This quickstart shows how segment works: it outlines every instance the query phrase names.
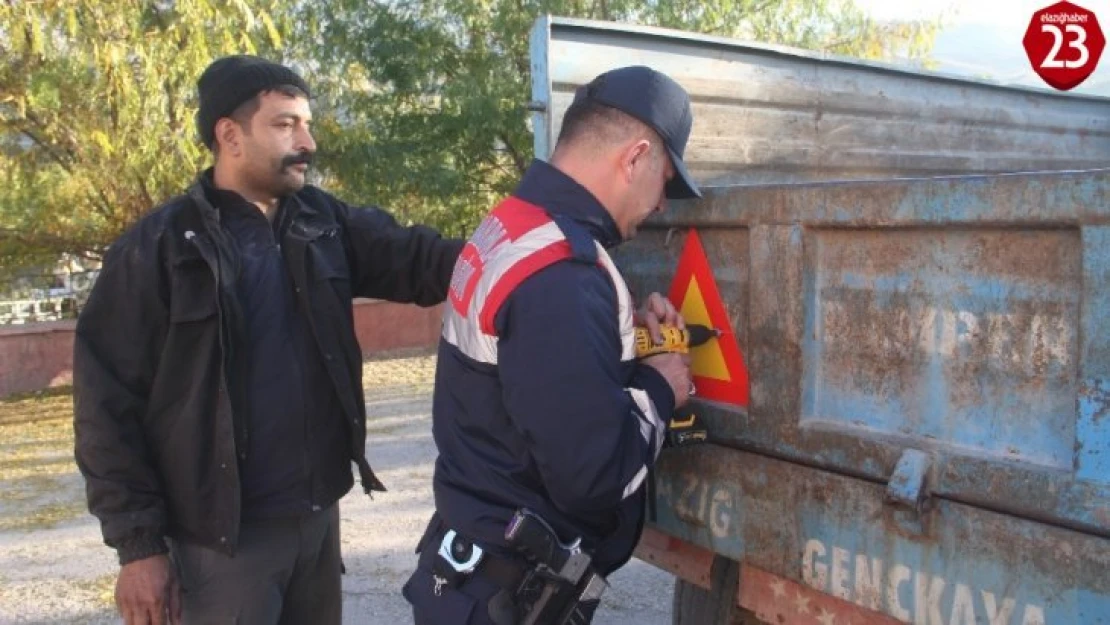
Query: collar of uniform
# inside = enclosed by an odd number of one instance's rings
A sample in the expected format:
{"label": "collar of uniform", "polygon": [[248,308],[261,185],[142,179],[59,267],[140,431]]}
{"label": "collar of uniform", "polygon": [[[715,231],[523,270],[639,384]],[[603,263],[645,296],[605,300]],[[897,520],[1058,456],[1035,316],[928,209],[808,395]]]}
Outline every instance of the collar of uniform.
{"label": "collar of uniform", "polygon": [[538,159],[533,161],[526,172],[515,193],[518,198],[542,207],[550,213],[567,216],[582,224],[590,231],[591,235],[607,248],[613,247],[621,242],[621,236],[616,224],[609,213],[591,192],[576,181],[548,163]]}

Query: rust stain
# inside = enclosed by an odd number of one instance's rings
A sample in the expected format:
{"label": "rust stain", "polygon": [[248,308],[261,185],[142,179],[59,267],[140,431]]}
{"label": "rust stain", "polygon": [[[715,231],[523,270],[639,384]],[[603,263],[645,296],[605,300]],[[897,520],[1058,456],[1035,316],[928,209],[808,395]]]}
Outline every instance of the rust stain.
{"label": "rust stain", "polygon": [[1091,406],[1091,419],[1093,424],[1097,425],[1110,415],[1110,388],[1099,380],[1094,380],[1082,385],[1080,391],[1081,400]]}
{"label": "rust stain", "polygon": [[1106,526],[1110,526],[1110,508],[1106,507],[1098,507],[1094,512],[1095,517],[1102,525]]}
{"label": "rust stain", "polygon": [[[753,612],[762,622],[786,625],[799,625],[817,622],[832,623],[854,623],[860,625],[900,625],[900,621],[888,615],[858,606],[850,602],[824,593],[807,586],[749,565],[744,564],[741,569],[739,584],[738,602],[740,606]],[[872,605],[881,604],[881,598],[875,598],[868,602]]]}

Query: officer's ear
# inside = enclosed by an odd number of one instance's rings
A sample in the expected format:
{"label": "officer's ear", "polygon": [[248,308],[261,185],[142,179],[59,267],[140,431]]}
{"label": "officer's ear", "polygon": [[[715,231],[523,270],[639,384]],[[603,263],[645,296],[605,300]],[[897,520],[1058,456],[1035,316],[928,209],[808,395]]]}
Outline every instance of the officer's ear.
{"label": "officer's ear", "polygon": [[642,169],[645,164],[649,164],[651,157],[651,142],[645,138],[640,138],[628,143],[621,153],[621,168],[627,182],[631,185],[635,178],[638,169]]}

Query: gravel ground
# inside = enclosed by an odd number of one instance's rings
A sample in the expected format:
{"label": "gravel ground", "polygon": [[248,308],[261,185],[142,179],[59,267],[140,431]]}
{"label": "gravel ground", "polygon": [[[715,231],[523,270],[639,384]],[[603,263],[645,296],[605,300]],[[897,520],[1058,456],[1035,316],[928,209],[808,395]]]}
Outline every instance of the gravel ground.
{"label": "gravel ground", "polygon": [[[112,552],[102,545],[96,521],[84,511],[83,484],[72,461],[72,434],[66,409],[68,398],[64,396],[0,406],[0,624],[119,623],[111,604],[117,566]],[[435,448],[431,437],[430,394],[434,371],[434,356],[412,352],[366,362],[365,382],[369,415],[368,453],[375,470],[390,490],[370,500],[357,489],[341,501],[342,538],[347,574],[344,579],[345,624],[396,625],[411,622],[411,613],[399,590],[416,563],[413,548],[432,510],[431,477]],[[600,625],[665,625],[670,623],[672,576],[636,560],[611,577],[612,586],[594,622]]]}

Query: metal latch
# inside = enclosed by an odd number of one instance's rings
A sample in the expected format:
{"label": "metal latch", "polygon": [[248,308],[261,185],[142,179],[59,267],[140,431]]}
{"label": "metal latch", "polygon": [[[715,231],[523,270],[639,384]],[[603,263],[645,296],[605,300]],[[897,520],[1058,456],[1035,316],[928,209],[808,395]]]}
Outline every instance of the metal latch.
{"label": "metal latch", "polygon": [[903,506],[920,513],[926,500],[930,496],[926,484],[927,474],[931,465],[931,456],[921,451],[914,449],[908,449],[903,452],[888,483],[886,494],[886,498],[888,502]]}

